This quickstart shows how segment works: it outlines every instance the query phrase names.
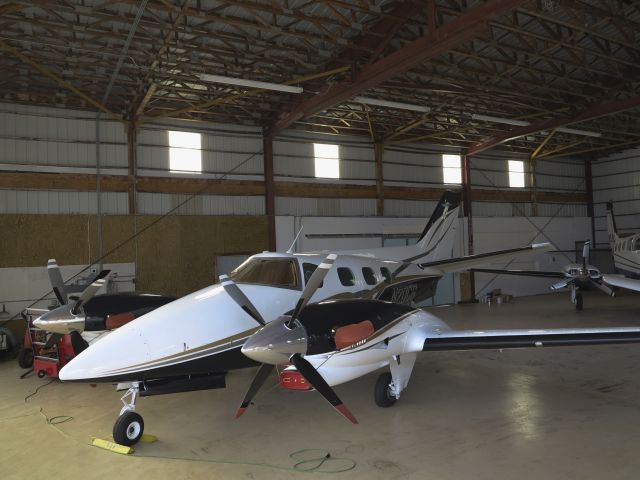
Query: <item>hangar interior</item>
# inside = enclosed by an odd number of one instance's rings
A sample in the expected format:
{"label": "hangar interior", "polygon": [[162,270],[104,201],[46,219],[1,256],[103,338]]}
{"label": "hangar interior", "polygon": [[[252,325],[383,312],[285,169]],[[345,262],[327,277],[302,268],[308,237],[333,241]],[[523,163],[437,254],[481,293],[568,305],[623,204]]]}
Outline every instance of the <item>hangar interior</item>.
{"label": "hangar interior", "polygon": [[[103,265],[118,274],[108,285],[111,292],[137,291],[180,297],[212,284],[249,256],[262,251],[297,252],[353,250],[415,244],[444,191],[460,191],[463,202],[450,248],[453,258],[550,241],[555,252],[501,263],[500,268],[559,270],[568,263],[580,263],[584,241],[591,242],[590,262],[608,274],[614,271],[604,205],[613,202],[619,234],[640,232],[640,91],[640,5],[636,2],[600,0],[170,0],[62,1],[9,0],[0,5],[0,218],[3,239],[0,251],[1,321],[21,341],[25,326],[20,314],[26,306],[48,307],[55,301],[45,266],[55,257],[65,278],[94,275]],[[373,478],[418,478],[421,464],[416,447],[430,428],[462,458],[460,464],[441,447],[434,450],[447,460],[431,473],[439,478],[459,478],[482,453],[480,478],[516,472],[517,460],[532,467],[531,474],[546,472],[539,464],[553,455],[549,445],[576,442],[584,451],[562,450],[571,458],[587,459],[597,448],[624,459],[618,478],[633,470],[635,457],[611,449],[609,442],[637,407],[637,384],[628,365],[634,347],[598,347],[599,366],[587,351],[554,353],[551,359],[578,366],[559,374],[543,354],[501,357],[474,353],[430,362],[421,376],[431,384],[451,360],[450,389],[471,397],[463,380],[499,362],[497,378],[475,386],[482,401],[491,402],[489,391],[510,392],[512,403],[503,399],[506,422],[526,419],[504,434],[514,462],[498,460],[502,436],[483,443],[479,430],[501,424],[499,408],[458,421],[456,429],[470,428],[469,440],[448,437],[446,425],[423,420],[411,434],[410,416],[420,415],[420,397],[405,414],[364,408],[367,423],[388,432],[367,446],[368,429],[352,442],[347,426],[337,426],[342,448],[366,464],[343,476],[371,474]],[[487,320],[508,326],[508,316],[526,318],[528,328],[583,324],[577,314],[589,315],[586,325],[637,323],[633,295],[612,299],[587,292],[596,313],[576,312],[549,292],[549,280],[482,273],[445,274],[428,306],[479,302],[496,289],[519,298],[496,314],[482,305],[457,305],[447,315],[473,328]],[[21,372],[11,358],[1,363],[0,412],[6,411],[1,429],[19,438],[14,449],[0,453],[14,467],[25,458],[19,450],[40,435],[61,435],[35,417],[26,419],[30,432],[21,437],[14,401],[45,382],[32,377],[13,385]],[[242,467],[216,465],[220,477],[257,474],[285,477],[255,465],[270,462],[266,452]],[[59,407],[74,393],[91,399],[85,387],[55,383],[48,400]],[[609,464],[593,460],[552,473],[593,478]],[[224,391],[186,393],[197,409],[209,394],[213,403],[228,404]],[[261,414],[285,421],[275,391]],[[244,371],[230,383],[234,404],[252,375]],[[606,415],[612,415],[614,427],[594,440],[578,439],[584,430],[607,429]],[[183,403],[171,399],[159,401],[154,421]],[[228,429],[237,449],[248,433],[236,424]],[[554,410],[570,427],[556,431],[548,425]],[[369,384],[359,379],[343,396],[355,397]],[[212,415],[211,428],[228,423],[226,411]],[[82,428],[69,436],[87,433],[91,415],[82,410]],[[434,403],[454,415],[444,392]],[[111,403],[99,407],[115,407],[118,395],[99,386]],[[272,441],[264,432],[248,441],[251,446]],[[623,443],[638,447],[638,438],[625,431]],[[184,444],[195,443],[208,432],[196,431]],[[277,420],[264,418],[262,427],[277,430]],[[138,464],[162,475],[161,468],[141,460]],[[91,452],[90,457],[108,471],[107,461]],[[318,443],[331,446],[331,436],[323,432]],[[206,446],[220,448],[218,433]],[[16,479],[26,476],[23,466],[13,471]],[[395,445],[387,455],[381,450],[386,441]],[[192,475],[202,474],[201,466],[188,466]],[[171,446],[163,445],[161,454],[171,458]],[[563,402],[580,403],[578,414]],[[454,407],[474,410],[461,400]]]}

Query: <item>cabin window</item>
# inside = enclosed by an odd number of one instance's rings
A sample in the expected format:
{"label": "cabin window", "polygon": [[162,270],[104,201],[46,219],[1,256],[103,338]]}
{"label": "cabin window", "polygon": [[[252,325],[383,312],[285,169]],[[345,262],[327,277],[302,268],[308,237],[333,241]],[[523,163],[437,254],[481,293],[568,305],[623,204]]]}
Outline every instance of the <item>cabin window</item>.
{"label": "cabin window", "polygon": [[300,283],[295,260],[291,259],[259,258],[250,258],[230,273],[229,276],[235,283],[243,283],[263,285],[284,288],[291,288],[300,289]]}
{"label": "cabin window", "polygon": [[369,285],[374,285],[377,283],[373,269],[372,269],[368,267],[363,267],[362,270],[363,276],[365,280],[365,282]]}
{"label": "cabin window", "polygon": [[382,267],[381,266],[380,271],[383,277],[386,282],[391,282],[391,275],[390,270],[386,267]]}
{"label": "cabin window", "polygon": [[351,269],[344,267],[339,267],[337,270],[340,281],[343,286],[355,286],[355,277]]}
{"label": "cabin window", "polygon": [[632,249],[633,251],[637,251],[640,250],[640,238],[637,238],[632,240]]}
{"label": "cabin window", "polygon": [[[303,263],[303,272],[305,284],[306,285],[317,268],[317,265],[312,263]],[[319,287],[317,288],[322,288],[323,286],[323,282],[321,282]]]}
{"label": "cabin window", "polygon": [[194,173],[202,173],[202,167],[201,134],[199,133],[180,131],[168,131],[169,149],[169,166],[171,172]]}

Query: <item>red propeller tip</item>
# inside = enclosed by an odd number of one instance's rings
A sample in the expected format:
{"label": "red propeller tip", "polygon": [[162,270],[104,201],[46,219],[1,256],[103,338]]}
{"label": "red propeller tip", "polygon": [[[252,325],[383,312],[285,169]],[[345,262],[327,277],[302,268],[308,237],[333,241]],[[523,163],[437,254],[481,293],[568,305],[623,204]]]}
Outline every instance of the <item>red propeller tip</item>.
{"label": "red propeller tip", "polygon": [[243,415],[246,410],[246,408],[240,407],[237,411],[235,417],[236,419]]}
{"label": "red propeller tip", "polygon": [[334,407],[337,411],[352,423],[354,424],[358,424],[358,422],[351,412],[350,412],[344,404],[341,404]]}

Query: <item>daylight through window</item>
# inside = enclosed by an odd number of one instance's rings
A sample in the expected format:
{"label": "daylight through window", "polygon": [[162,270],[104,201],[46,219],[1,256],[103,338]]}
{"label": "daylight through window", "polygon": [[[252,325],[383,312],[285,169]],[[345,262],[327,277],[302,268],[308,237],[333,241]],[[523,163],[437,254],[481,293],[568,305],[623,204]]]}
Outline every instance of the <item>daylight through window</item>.
{"label": "daylight through window", "polygon": [[442,155],[443,167],[443,182],[446,184],[461,184],[461,160],[459,155],[444,154]]}
{"label": "daylight through window", "polygon": [[180,131],[168,131],[170,151],[169,152],[169,162],[170,172],[202,173],[201,133],[197,133]]}
{"label": "daylight through window", "polygon": [[318,178],[340,178],[339,158],[339,145],[323,144],[314,143],[315,171],[315,176]]}
{"label": "daylight through window", "polygon": [[525,186],[524,167],[524,162],[520,161],[508,160],[509,186],[511,187],[522,188]]}

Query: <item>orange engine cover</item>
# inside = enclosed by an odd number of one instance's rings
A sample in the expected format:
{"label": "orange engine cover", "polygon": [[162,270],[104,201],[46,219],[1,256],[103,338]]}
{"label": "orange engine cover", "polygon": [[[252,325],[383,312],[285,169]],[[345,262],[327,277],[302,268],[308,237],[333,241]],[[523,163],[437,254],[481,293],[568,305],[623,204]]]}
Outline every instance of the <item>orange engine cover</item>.
{"label": "orange engine cover", "polygon": [[311,386],[302,375],[301,373],[296,370],[290,369],[286,369],[280,372],[279,378],[279,382],[280,386],[287,389],[298,390],[311,390]]}

